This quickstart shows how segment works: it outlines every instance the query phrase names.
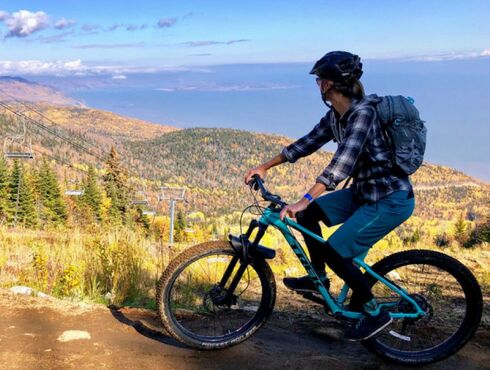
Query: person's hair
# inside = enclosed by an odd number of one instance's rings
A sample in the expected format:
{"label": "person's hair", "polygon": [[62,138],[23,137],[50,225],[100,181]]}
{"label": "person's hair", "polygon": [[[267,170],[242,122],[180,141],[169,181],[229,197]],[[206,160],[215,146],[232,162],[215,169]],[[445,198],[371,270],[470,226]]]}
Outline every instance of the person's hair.
{"label": "person's hair", "polygon": [[334,89],[346,96],[350,98],[359,99],[361,99],[365,97],[365,91],[362,83],[357,79],[356,80],[349,84],[334,84]]}

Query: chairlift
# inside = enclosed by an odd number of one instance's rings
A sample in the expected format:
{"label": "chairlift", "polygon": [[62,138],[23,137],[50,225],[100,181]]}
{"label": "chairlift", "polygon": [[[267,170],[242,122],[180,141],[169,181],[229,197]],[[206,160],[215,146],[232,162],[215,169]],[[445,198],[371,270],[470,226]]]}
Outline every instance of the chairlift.
{"label": "chairlift", "polygon": [[4,140],[4,154],[5,158],[14,159],[34,159],[31,140],[27,140],[27,129],[25,120],[23,117],[19,119],[21,119],[23,128],[23,132],[20,134],[15,134],[6,136]]}
{"label": "chairlift", "polygon": [[149,203],[148,197],[147,197],[145,192],[143,191],[137,191],[136,194],[135,198],[132,200],[132,204],[134,205],[147,206]]}
{"label": "chairlift", "polygon": [[82,189],[80,189],[78,181],[74,180],[75,179],[70,179],[67,184],[67,188],[64,193],[65,195],[70,196],[80,196],[84,195],[84,190]]}
{"label": "chairlift", "polygon": [[84,195],[84,190],[66,190],[64,194],[68,196],[80,196]]}

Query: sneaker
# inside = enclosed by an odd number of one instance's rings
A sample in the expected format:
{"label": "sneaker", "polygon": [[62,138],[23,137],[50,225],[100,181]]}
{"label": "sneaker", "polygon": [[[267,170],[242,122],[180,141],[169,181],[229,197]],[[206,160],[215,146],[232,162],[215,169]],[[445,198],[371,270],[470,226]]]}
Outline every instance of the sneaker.
{"label": "sneaker", "polygon": [[393,319],[385,309],[381,309],[378,315],[374,316],[367,314],[362,317],[356,322],[354,326],[350,327],[345,334],[345,338],[350,341],[359,341],[366,340],[372,338],[378,334],[389,325],[390,325]]}
{"label": "sneaker", "polygon": [[[309,275],[298,278],[294,278],[288,277],[283,279],[283,282],[286,287],[292,290],[299,292],[319,292],[316,286],[311,279]],[[325,280],[322,279],[326,289],[328,290],[330,283],[326,277]]]}

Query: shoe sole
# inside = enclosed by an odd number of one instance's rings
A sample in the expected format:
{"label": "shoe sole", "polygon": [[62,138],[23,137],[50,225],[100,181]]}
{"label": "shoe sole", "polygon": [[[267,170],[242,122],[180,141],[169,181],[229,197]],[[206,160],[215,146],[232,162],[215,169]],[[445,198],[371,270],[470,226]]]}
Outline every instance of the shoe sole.
{"label": "shoe sole", "polygon": [[389,321],[381,327],[376,330],[367,336],[362,338],[356,339],[345,338],[349,341],[354,342],[355,342],[367,340],[372,338],[378,334],[382,331],[393,322],[393,319],[390,315],[390,321]]}

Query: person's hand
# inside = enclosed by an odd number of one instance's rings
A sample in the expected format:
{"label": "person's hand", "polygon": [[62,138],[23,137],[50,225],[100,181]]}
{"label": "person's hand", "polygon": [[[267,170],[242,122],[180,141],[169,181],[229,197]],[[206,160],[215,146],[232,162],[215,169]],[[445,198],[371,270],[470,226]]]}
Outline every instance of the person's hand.
{"label": "person's hand", "polygon": [[303,199],[294,204],[290,204],[286,206],[281,210],[280,215],[280,219],[283,220],[285,216],[289,216],[291,218],[295,218],[296,213],[302,211],[307,208],[309,202],[307,199],[303,198]]}
{"label": "person's hand", "polygon": [[249,185],[248,184],[251,180],[253,175],[257,174],[261,179],[264,179],[267,169],[262,166],[258,166],[248,171],[244,178],[245,184]]}

